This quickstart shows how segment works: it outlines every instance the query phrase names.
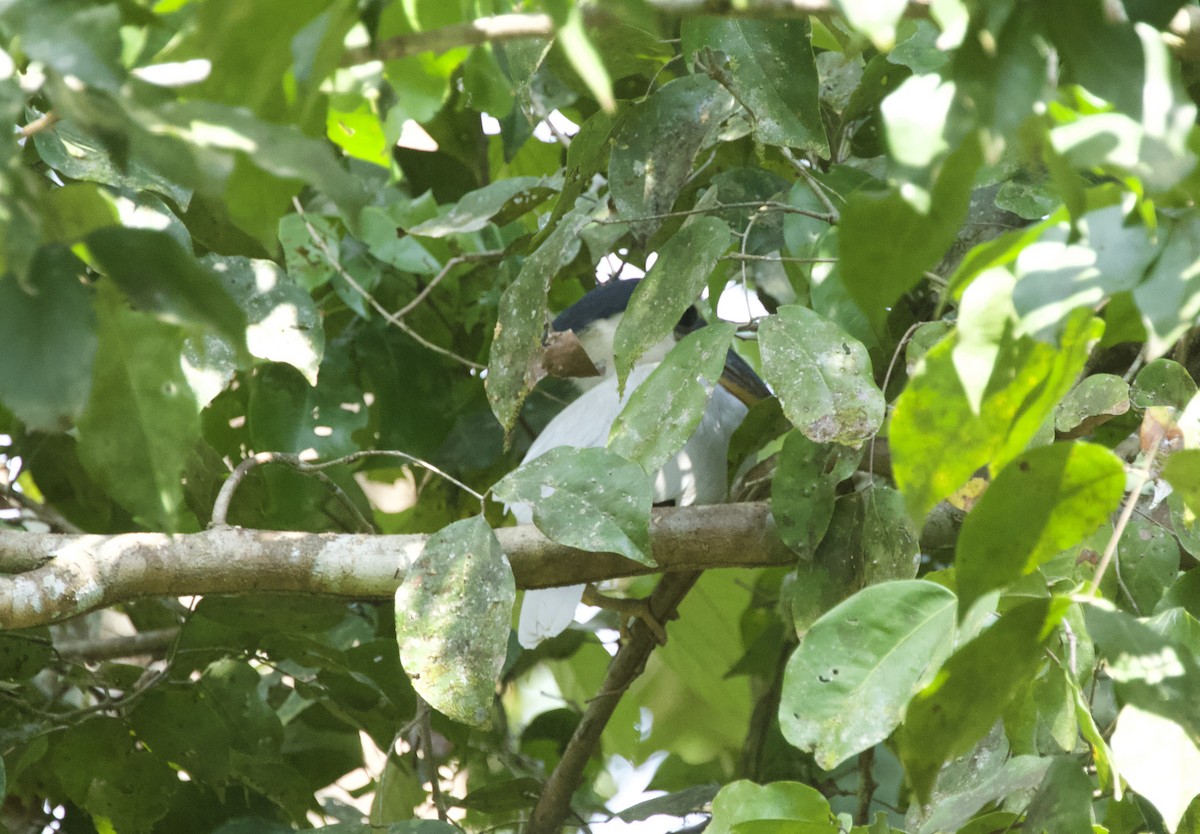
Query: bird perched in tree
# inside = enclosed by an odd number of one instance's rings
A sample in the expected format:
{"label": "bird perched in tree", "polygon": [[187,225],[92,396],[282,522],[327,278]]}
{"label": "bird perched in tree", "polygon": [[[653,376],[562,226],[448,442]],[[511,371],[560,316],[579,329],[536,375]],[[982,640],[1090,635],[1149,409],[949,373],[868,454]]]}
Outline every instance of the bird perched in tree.
{"label": "bird perched in tree", "polygon": [[[614,334],[639,281],[635,280],[613,280],[595,288],[553,320],[552,329],[559,334],[571,330],[602,376],[575,380],[584,392],[559,413],[536,438],[524,458],[525,463],[559,447],[588,448],[606,446],[612,425],[633,391],[645,381],[679,339],[706,323],[693,306],[682,316],[673,335],[648,350],[628,375],[623,398],[619,396],[613,352]],[[712,392],[700,423],[686,444],[656,472],[653,481],[654,503],[681,506],[720,503],[728,498],[726,463],[729,439],[745,416],[750,404],[771,394],[762,381],[745,362],[730,349],[720,383]],[[582,599],[611,606],[615,601],[601,597],[584,584],[526,591],[518,625],[518,642],[528,649],[563,631],[572,621]],[[520,524],[532,521],[531,508],[522,504],[509,507]],[[663,639],[661,625],[648,622]],[[637,600],[624,609],[635,614]]]}

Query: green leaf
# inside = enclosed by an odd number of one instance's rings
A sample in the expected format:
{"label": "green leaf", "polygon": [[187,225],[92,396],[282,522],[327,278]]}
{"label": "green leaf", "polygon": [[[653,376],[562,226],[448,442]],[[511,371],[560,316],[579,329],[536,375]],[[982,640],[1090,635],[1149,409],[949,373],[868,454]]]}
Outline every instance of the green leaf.
{"label": "green leaf", "polygon": [[1192,517],[1200,517],[1200,449],[1185,449],[1173,453],[1168,459],[1163,471],[1163,475],[1171,485]]}
{"label": "green leaf", "polygon": [[1110,374],[1095,374],[1085,378],[1066,395],[1060,403],[1055,414],[1055,428],[1059,433],[1076,437],[1088,434],[1097,426],[1116,416],[1127,413],[1130,406],[1130,386],[1122,377]]}
{"label": "green leaf", "polygon": [[433,707],[451,719],[476,727],[489,727],[497,679],[507,652],[508,638],[516,590],[511,568],[492,530],[480,515],[453,523],[432,536],[396,591],[396,627],[402,664],[418,693]]}
{"label": "green leaf", "polygon": [[1061,552],[1081,541],[1106,521],[1119,504],[1124,493],[1125,479],[1123,463],[1107,449],[1096,445],[1076,442],[1055,444],[1027,451],[1005,466],[964,521],[956,550],[956,577],[962,615],[986,592],[1005,586]]}
{"label": "green leaf", "polygon": [[921,564],[921,549],[919,545],[919,532],[908,516],[902,494],[887,486],[875,485],[864,492],[864,523],[862,533],[863,565],[863,584],[868,585],[896,580],[914,579]]}
{"label": "green leaf", "polygon": [[438,238],[458,233],[474,232],[484,228],[491,222],[502,225],[532,210],[554,194],[556,189],[553,183],[545,178],[533,177],[516,177],[496,181],[465,195],[445,213],[409,228],[410,235]]}
{"label": "green leaf", "polygon": [[[1191,651],[1160,634],[1131,615],[1113,609],[1111,605],[1101,600],[1095,600],[1085,607],[1086,625],[1099,651],[1108,661],[1108,672],[1116,684],[1116,691],[1122,702],[1179,724],[1193,740],[1200,740],[1200,667]],[[1123,771],[1124,767],[1117,761],[1117,767]]]}
{"label": "green leaf", "polygon": [[159,322],[147,315],[128,310],[114,288],[102,286],[97,296],[98,344],[90,399],[78,423],[80,457],[88,471],[123,506],[150,529],[177,531],[183,522],[183,491],[180,479],[189,454],[200,437],[198,405],[180,364],[184,336],[179,328]]}
{"label": "green leaf", "polygon": [[836,5],[845,16],[847,22],[851,27],[867,36],[883,52],[895,45],[896,28],[902,17],[907,4],[900,0],[838,0]]}
{"label": "green leaf", "polygon": [[223,336],[239,350],[244,350],[246,337],[246,316],[217,277],[200,264],[171,237],[165,233],[151,230],[112,227],[93,231],[85,240],[88,251],[136,307],[172,324],[199,325]]}
{"label": "green leaf", "polygon": [[573,212],[565,216],[533,254],[526,258],[516,279],[501,295],[497,324],[489,358],[485,387],[489,403],[508,437],[515,425],[523,402],[539,378],[537,368],[546,323],[546,298],[550,281],[578,253],[578,234],[592,220],[585,212]]}
{"label": "green leaf", "polygon": [[1130,398],[1133,404],[1141,409],[1153,406],[1168,406],[1183,410],[1197,392],[1197,385],[1188,372],[1181,364],[1169,359],[1156,359],[1143,367],[1136,376],[1130,390]]}
{"label": "green leaf", "polygon": [[789,420],[810,439],[818,443],[831,442],[857,447],[875,434],[882,424],[885,407],[884,396],[875,384],[870,359],[864,346],[836,325],[803,306],[789,305],[778,309],[777,314],[762,321],[759,330],[764,376],[775,391]]}
{"label": "green leaf", "polygon": [[[1007,330],[1001,338],[979,410],[972,408],[953,357],[959,337],[949,337],[931,349],[897,400],[889,430],[895,477],[914,517],[922,519],[933,505],[962,486],[980,466],[1002,467],[1030,443],[1084,365],[1092,339],[1098,336],[1099,323],[1080,311],[1072,319],[1058,351],[1028,338],[1014,339]],[[946,444],[945,437],[955,437],[954,443]]]}
{"label": "green leaf", "polygon": [[[927,808],[929,812],[919,827],[911,827],[912,811],[910,811],[910,830],[918,834],[934,834],[951,831],[975,834],[996,831],[994,824],[975,829],[967,824],[984,807],[1021,792],[1032,790],[1040,784],[1054,760],[1047,758],[1019,754],[1005,761],[1001,767],[981,778],[976,774],[964,784],[954,785],[958,790],[951,792],[944,791],[941,782],[936,787],[930,804]],[[1000,830],[1019,821],[1015,815],[999,822]]]}
{"label": "green leaf", "polygon": [[299,286],[272,261],[256,259],[210,255],[201,260],[201,264],[215,274],[244,313],[248,322],[245,333],[247,347],[251,355],[267,360],[290,364],[302,373],[311,386],[317,385],[317,373],[324,353],[325,339],[321,316],[309,293]]}
{"label": "green leaf", "polygon": [[1171,350],[1176,341],[1193,325],[1200,313],[1200,272],[1192,268],[1200,259],[1200,218],[1189,214],[1164,224],[1159,236],[1165,236],[1166,241],[1158,258],[1150,267],[1144,280],[1133,289],[1133,297],[1142,317],[1142,321],[1149,336],[1146,348],[1149,357],[1159,357]]}
{"label": "green leaf", "polygon": [[72,2],[47,4],[34,0],[20,0],[5,5],[5,25],[19,32],[22,53],[59,73],[71,76],[86,85],[117,91],[127,76],[121,64],[121,13],[118,7],[98,6]]}
{"label": "green leaf", "polygon": [[534,522],[547,537],[564,545],[590,551],[618,553],[642,564],[654,565],[650,552],[649,521],[653,498],[650,482],[641,467],[606,449],[559,447],[519,467],[493,486],[493,494],[507,503],[525,502],[533,507]]}
{"label": "green leaf", "polygon": [[1126,704],[1119,713],[1111,741],[1113,758],[1130,787],[1150,802],[1161,815],[1168,831],[1174,832],[1193,798],[1200,793],[1200,751],[1195,738],[1176,722],[1159,714],[1141,709],[1133,704]]}
{"label": "green leaf", "polygon": [[565,21],[558,28],[556,33],[559,43],[567,58],[603,110],[611,114],[617,109],[613,95],[612,81],[599,52],[589,37],[584,25],[583,13],[579,5],[571,4]]}
{"label": "green leaf", "polygon": [[368,426],[369,415],[364,393],[350,365],[351,358],[345,348],[328,353],[318,373],[319,380],[316,386],[309,384],[297,369],[278,363],[259,369],[249,383],[249,399],[247,411],[247,423],[254,448],[294,454],[313,453],[323,459],[331,459],[353,453],[361,447],[353,435]]}
{"label": "green leaf", "polygon": [[8,335],[5,361],[0,362],[0,401],[31,430],[60,431],[68,429],[84,409],[92,383],[92,373],[97,347],[96,316],[92,306],[93,292],[81,281],[85,266],[64,247],[54,245],[38,248],[29,277],[29,292],[11,275],[0,277],[0,331]]}
{"label": "green leaf", "polygon": [[[1120,571],[1124,587],[1132,598],[1135,613],[1147,614],[1155,610],[1164,592],[1176,580],[1180,567],[1180,549],[1174,536],[1159,524],[1134,516],[1123,532],[1118,545]],[[1200,467],[1200,454],[1193,454],[1193,467]],[[1193,469],[1195,482],[1200,486],[1200,469]]]}
{"label": "green leaf", "polygon": [[784,440],[772,485],[771,504],[780,537],[788,547],[804,557],[811,557],[824,537],[833,514],[837,486],[856,471],[863,452],[835,444],[816,444],[797,430],[791,430]]}
{"label": "green leaf", "polygon": [[635,290],[614,334],[613,347],[617,375],[622,387],[630,371],[650,348],[672,334],[681,317],[700,295],[707,281],[730,242],[729,226],[716,217],[702,216],[685,225],[662,246],[657,260]]}
{"label": "green leaf", "polygon": [[[669,82],[631,110],[614,141],[609,164],[609,179],[612,196],[621,217],[630,220],[671,211],[677,195],[689,178],[697,153],[712,140],[725,121],[736,112],[738,106],[730,93],[710,78],[700,75],[689,75]],[[649,231],[657,227],[659,220],[640,225]]]}
{"label": "green leaf", "polygon": [[869,586],[825,614],[809,628],[802,643],[787,663],[778,715],[783,735],[789,742],[814,755],[819,766],[827,770],[886,739],[900,723],[910,698],[940,666],[953,645],[955,597],[950,591],[930,582],[912,580]]}
{"label": "green leaf", "polygon": [[829,154],[818,99],[818,74],[810,43],[811,33],[807,19],[754,20],[725,17],[691,17],[684,19],[681,29],[682,49],[686,60],[691,61],[699,50],[718,50],[724,59],[719,62],[720,80],[751,113],[755,139],[762,144],[798,148],[824,156]]}
{"label": "green leaf", "polygon": [[613,452],[640,465],[646,473],[653,474],[689,440],[704,417],[709,400],[719,382],[735,326],[725,321],[698,329],[685,337],[632,393],[611,428],[608,445]]}
{"label": "green leaf", "polygon": [[[1117,204],[1087,212],[1074,226],[1065,222],[1046,228],[1037,242],[1025,247],[1016,260],[1017,283],[1013,293],[1013,303],[1020,318],[1017,334],[1031,334],[1039,340],[1052,341],[1058,337],[1071,311],[1079,307],[1094,308],[1106,297],[1119,292],[1133,290],[1141,280],[1158,249],[1144,225],[1127,222],[1128,205]],[[1077,243],[1072,240],[1075,234],[1083,235]]]}
{"label": "green leaf", "polygon": [[967,752],[992,726],[1010,700],[1026,687],[1043,660],[1043,644],[1056,629],[1069,603],[1066,599],[1038,599],[1013,607],[979,636],[957,650],[937,674],[932,682],[911,700],[900,733],[900,755],[910,782],[922,802],[927,801],[939,768],[949,759]]}
{"label": "green leaf", "polygon": [[1080,763],[1068,757],[1057,757],[1053,762],[1027,809],[1022,827],[1032,831],[1045,831],[1057,834],[1093,834],[1092,780],[1084,771]]}
{"label": "green leaf", "polygon": [[834,834],[840,830],[828,802],[819,791],[802,783],[782,781],[760,786],[748,781],[742,780],[725,785],[713,800],[711,822],[707,830],[708,834],[727,834],[750,829],[743,826],[750,822],[761,821],[774,823],[772,830],[780,829],[808,834]]}

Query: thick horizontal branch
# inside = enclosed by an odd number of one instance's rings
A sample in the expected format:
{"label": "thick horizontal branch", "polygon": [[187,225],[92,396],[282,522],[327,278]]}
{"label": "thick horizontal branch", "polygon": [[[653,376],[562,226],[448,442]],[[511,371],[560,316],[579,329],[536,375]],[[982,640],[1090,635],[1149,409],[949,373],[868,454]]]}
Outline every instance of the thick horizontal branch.
{"label": "thick horizontal branch", "polygon": [[[53,622],[140,597],[250,592],[276,592],[331,595],[353,598],[385,598],[391,596],[429,537],[422,535],[385,536],[299,533],[222,528],[190,535],[132,534],[109,536],[0,532],[0,628],[22,628]],[[654,509],[651,527],[652,548],[659,565],[652,569],[616,555],[580,551],[551,542],[530,524],[495,531],[512,565],[518,587],[531,588],[575,584],[648,573],[789,564],[795,558],[779,540],[767,504],[732,504],[706,507]]]}

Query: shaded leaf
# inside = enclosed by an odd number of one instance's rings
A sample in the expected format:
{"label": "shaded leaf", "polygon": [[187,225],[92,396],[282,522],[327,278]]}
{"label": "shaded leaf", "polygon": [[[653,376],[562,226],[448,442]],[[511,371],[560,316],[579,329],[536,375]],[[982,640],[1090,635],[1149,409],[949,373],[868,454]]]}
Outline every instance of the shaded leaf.
{"label": "shaded leaf", "polygon": [[1197,392],[1197,385],[1183,366],[1171,359],[1156,359],[1143,367],[1138,373],[1130,389],[1130,399],[1135,406],[1142,408],[1157,406],[1168,406],[1183,410]]}
{"label": "shaded leaf", "polygon": [[1095,374],[1085,378],[1067,394],[1059,404],[1055,414],[1055,430],[1074,437],[1082,436],[1112,417],[1126,413],[1130,406],[1130,386],[1122,377],[1110,374]]}
{"label": "shaded leaf", "polygon": [[523,502],[533,506],[533,521],[545,535],[561,544],[585,550],[618,553],[642,564],[655,564],[650,554],[649,519],[653,500],[650,483],[641,467],[605,449],[559,447],[523,464],[495,485],[492,491],[498,499],[511,503]]}
{"label": "shaded leaf", "polygon": [[787,662],[778,716],[785,739],[803,750],[813,753],[820,767],[829,771],[850,757],[886,739],[900,723],[910,697],[942,663],[953,645],[955,598],[951,592],[930,582],[912,580],[869,586],[822,616],[808,630],[801,645]]}
{"label": "shaded leaf", "polygon": [[878,431],[882,423],[885,405],[883,395],[874,382],[870,359],[864,346],[832,323],[807,308],[789,304],[761,323],[759,332],[765,378],[779,397],[785,414],[800,431],[815,442],[834,442],[853,447],[859,446]]}
{"label": "shaded leaf", "polygon": [[467,194],[446,212],[409,228],[409,234],[437,238],[459,233],[478,231],[491,222],[501,225],[519,217],[535,208],[555,193],[555,187],[547,178],[529,177],[514,177],[507,179],[499,180]]}
{"label": "shaded leaf", "polygon": [[477,727],[489,726],[496,681],[507,652],[509,626],[515,601],[515,582],[508,561],[487,522],[480,515],[451,524],[432,536],[396,591],[396,625],[401,661],[417,692],[433,707],[451,719]]}
{"label": "shaded leaf", "polygon": [[824,537],[833,513],[837,486],[855,471],[863,453],[840,445],[815,443],[798,430],[792,430],[786,437],[780,452],[771,492],[772,511],[781,538],[787,546],[802,556],[811,556]]}

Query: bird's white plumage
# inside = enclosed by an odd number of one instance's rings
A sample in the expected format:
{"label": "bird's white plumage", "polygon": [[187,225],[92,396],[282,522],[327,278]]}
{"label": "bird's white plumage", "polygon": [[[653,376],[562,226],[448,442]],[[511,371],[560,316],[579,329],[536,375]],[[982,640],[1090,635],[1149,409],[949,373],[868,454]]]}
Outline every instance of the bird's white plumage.
{"label": "bird's white plumage", "polygon": [[[726,462],[729,439],[746,414],[747,406],[719,385],[710,397],[700,424],[683,448],[656,473],[653,486],[655,503],[673,502],[678,506],[718,503],[726,499]],[[559,413],[534,441],[525,457],[527,462],[559,447],[589,448],[605,446],[613,423],[633,391],[644,382],[658,365],[654,363],[637,365],[630,373],[623,398],[617,397],[617,379],[611,375],[602,378]],[[523,602],[518,628],[518,639],[522,646],[531,649],[544,640],[561,633],[573,620],[586,586],[578,585],[527,591]],[[531,523],[533,513],[527,504],[509,506],[519,523]]]}

